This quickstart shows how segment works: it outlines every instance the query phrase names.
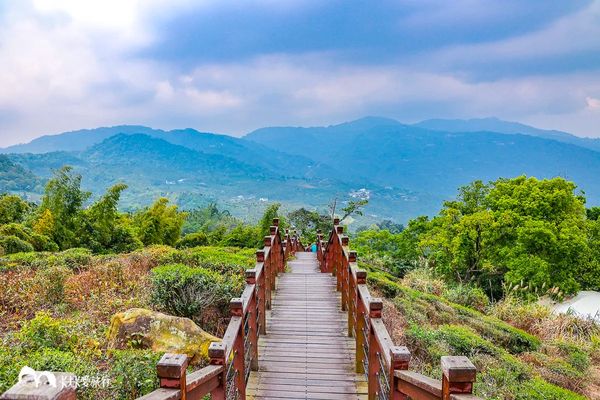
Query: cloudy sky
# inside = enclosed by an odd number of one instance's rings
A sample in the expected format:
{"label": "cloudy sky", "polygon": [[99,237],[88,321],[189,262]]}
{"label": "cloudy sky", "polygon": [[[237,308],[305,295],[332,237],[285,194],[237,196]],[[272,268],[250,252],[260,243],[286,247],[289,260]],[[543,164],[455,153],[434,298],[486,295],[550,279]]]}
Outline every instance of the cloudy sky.
{"label": "cloudy sky", "polygon": [[393,1],[317,0],[85,0],[0,0],[0,146],[22,142],[43,134],[118,124],[142,124],[166,129],[191,127],[201,130],[239,135],[258,127],[273,125],[319,125],[336,123],[369,115],[381,115],[409,122],[430,118],[466,118],[492,116],[600,138],[600,0],[531,1],[521,0],[397,0]]}

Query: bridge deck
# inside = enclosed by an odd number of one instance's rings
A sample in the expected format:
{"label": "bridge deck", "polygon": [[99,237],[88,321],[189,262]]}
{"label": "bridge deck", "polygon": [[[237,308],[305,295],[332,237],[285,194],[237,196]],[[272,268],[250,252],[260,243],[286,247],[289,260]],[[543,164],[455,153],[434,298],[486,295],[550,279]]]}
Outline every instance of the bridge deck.
{"label": "bridge deck", "polygon": [[268,314],[267,333],[259,339],[259,370],[250,374],[247,390],[247,397],[257,399],[366,399],[367,387],[364,377],[354,372],[354,340],[347,337],[347,314],[341,311],[340,294],[336,290],[335,278],[329,274],[320,273],[315,253],[299,252],[296,259],[288,262],[288,272],[279,276],[272,309]]}

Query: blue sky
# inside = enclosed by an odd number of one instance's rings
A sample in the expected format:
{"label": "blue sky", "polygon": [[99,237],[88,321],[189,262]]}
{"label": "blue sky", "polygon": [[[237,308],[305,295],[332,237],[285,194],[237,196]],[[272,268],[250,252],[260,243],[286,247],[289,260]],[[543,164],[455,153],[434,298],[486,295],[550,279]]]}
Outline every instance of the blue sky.
{"label": "blue sky", "polygon": [[45,133],[118,124],[142,124],[166,129],[183,127],[239,135],[259,127],[273,125],[325,125],[372,115],[388,116],[408,123],[429,118],[468,118],[493,116],[587,136],[600,137],[600,0],[541,1],[409,0],[386,1],[250,0],[244,1],[180,0],[4,0],[0,6],[0,146],[22,142]]}

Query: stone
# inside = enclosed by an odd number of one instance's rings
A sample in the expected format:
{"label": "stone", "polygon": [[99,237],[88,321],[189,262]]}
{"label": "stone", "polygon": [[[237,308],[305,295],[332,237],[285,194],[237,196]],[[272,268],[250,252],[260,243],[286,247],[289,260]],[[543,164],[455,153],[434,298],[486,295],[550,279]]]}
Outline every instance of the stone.
{"label": "stone", "polygon": [[181,317],[177,317],[146,309],[134,308],[123,312],[115,314],[112,318],[108,333],[109,347],[119,349],[130,348],[132,344],[136,347],[146,348],[161,353],[174,353],[185,354],[189,356],[193,365],[208,360],[208,348],[211,342],[218,342],[222,340],[203,330],[190,319]]}

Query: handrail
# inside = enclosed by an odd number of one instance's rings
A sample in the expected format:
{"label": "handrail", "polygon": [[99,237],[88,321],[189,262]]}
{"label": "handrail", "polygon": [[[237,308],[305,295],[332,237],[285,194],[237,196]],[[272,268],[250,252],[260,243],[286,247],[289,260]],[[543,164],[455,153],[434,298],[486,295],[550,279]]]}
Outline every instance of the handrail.
{"label": "handrail", "polygon": [[453,357],[445,356],[441,358],[442,380],[435,380],[415,372],[408,371],[411,355],[409,350],[404,346],[395,346],[382,320],[383,303],[381,299],[372,297],[366,283],[367,272],[357,267],[357,252],[349,250],[349,238],[343,234],[345,228],[340,225],[339,219],[335,217],[333,228],[329,234],[327,241],[323,240],[322,232],[317,230],[317,257],[322,273],[330,273],[336,277],[337,290],[341,292],[341,302],[342,310],[347,312],[348,328],[348,337],[355,337],[355,372],[364,374],[368,383],[368,398],[397,400],[410,398],[415,400],[438,399],[448,400],[453,399],[479,399],[472,394],[476,371],[473,364],[465,357]]}
{"label": "handrail", "polygon": [[[250,371],[258,371],[258,340],[261,335],[266,333],[266,310],[271,308],[272,293],[279,273],[284,272],[286,260],[300,250],[304,249],[297,235],[285,230],[285,240],[282,240],[279,224],[279,219],[275,217],[268,236],[264,236],[264,247],[256,252],[256,263],[254,268],[245,270],[246,285],[240,297],[231,299],[230,304],[231,318],[221,342],[212,342],[208,350],[210,365],[190,374],[185,373],[190,359],[184,354],[164,354],[157,366],[157,374],[161,387],[137,400],[199,400],[209,393],[214,400],[244,399]],[[29,398],[51,398],[57,400],[72,400],[76,398],[75,390],[67,385],[55,388],[51,386],[40,388],[33,384],[22,381],[15,385],[0,397],[6,400]]]}

